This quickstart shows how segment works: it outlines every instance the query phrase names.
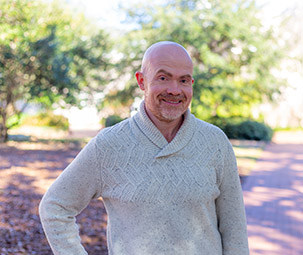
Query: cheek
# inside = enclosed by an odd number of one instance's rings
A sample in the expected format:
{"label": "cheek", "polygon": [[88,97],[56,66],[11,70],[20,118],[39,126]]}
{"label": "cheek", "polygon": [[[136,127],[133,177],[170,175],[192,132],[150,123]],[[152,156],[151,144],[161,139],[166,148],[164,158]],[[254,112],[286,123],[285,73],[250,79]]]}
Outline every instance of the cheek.
{"label": "cheek", "polygon": [[147,102],[151,105],[152,105],[156,104],[158,95],[157,91],[153,90],[155,89],[150,89],[149,87],[149,89],[145,91],[145,98],[146,102]]}
{"label": "cheek", "polygon": [[191,87],[184,89],[183,92],[186,96],[187,98],[191,99],[193,94],[193,88]]}
{"label": "cheek", "polygon": [[147,94],[151,97],[156,97],[162,93],[163,93],[164,89],[159,86],[153,86],[151,87],[150,87]]}

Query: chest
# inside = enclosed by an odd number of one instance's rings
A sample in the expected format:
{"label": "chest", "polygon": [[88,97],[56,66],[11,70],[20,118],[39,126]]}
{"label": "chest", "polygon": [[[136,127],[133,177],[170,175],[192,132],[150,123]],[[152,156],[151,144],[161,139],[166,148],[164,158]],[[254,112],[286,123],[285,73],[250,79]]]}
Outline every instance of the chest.
{"label": "chest", "polygon": [[147,203],[164,202],[174,203],[185,202],[209,202],[214,200],[219,194],[219,190],[217,186],[217,173],[219,170],[218,159],[216,153],[206,148],[201,148],[197,150],[193,147],[188,149],[193,151],[181,151],[172,155],[158,158],[155,157],[155,151],[144,149],[139,146],[134,146],[131,148],[126,148],[115,153],[110,153],[102,168],[102,173],[103,187],[102,198],[119,200],[122,202]]}

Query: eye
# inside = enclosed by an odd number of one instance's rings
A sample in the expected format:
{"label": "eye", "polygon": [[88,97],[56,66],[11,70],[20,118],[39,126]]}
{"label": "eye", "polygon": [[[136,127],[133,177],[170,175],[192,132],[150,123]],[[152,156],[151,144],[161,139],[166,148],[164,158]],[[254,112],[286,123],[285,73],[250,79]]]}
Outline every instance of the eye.
{"label": "eye", "polygon": [[165,76],[161,76],[158,78],[162,81],[165,81],[166,79],[166,77]]}
{"label": "eye", "polygon": [[190,82],[190,80],[188,79],[182,79],[180,80],[182,84],[189,84]]}

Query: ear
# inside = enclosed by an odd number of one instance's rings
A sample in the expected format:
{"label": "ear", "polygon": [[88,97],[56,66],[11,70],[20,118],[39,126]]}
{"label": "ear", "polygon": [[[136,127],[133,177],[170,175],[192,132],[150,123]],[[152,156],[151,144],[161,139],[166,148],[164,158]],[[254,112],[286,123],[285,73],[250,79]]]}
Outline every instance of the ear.
{"label": "ear", "polygon": [[144,84],[144,80],[143,73],[138,71],[135,73],[135,75],[137,80],[138,86],[139,84],[140,89],[144,91],[145,89]]}

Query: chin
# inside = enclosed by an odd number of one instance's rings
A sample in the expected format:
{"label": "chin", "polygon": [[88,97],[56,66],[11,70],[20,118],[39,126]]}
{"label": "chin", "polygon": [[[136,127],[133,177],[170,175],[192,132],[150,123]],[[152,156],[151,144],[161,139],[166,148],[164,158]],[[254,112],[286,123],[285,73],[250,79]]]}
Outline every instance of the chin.
{"label": "chin", "polygon": [[165,121],[170,122],[178,119],[186,112],[184,111],[180,111],[176,112],[170,111],[163,111],[161,114],[162,119]]}

